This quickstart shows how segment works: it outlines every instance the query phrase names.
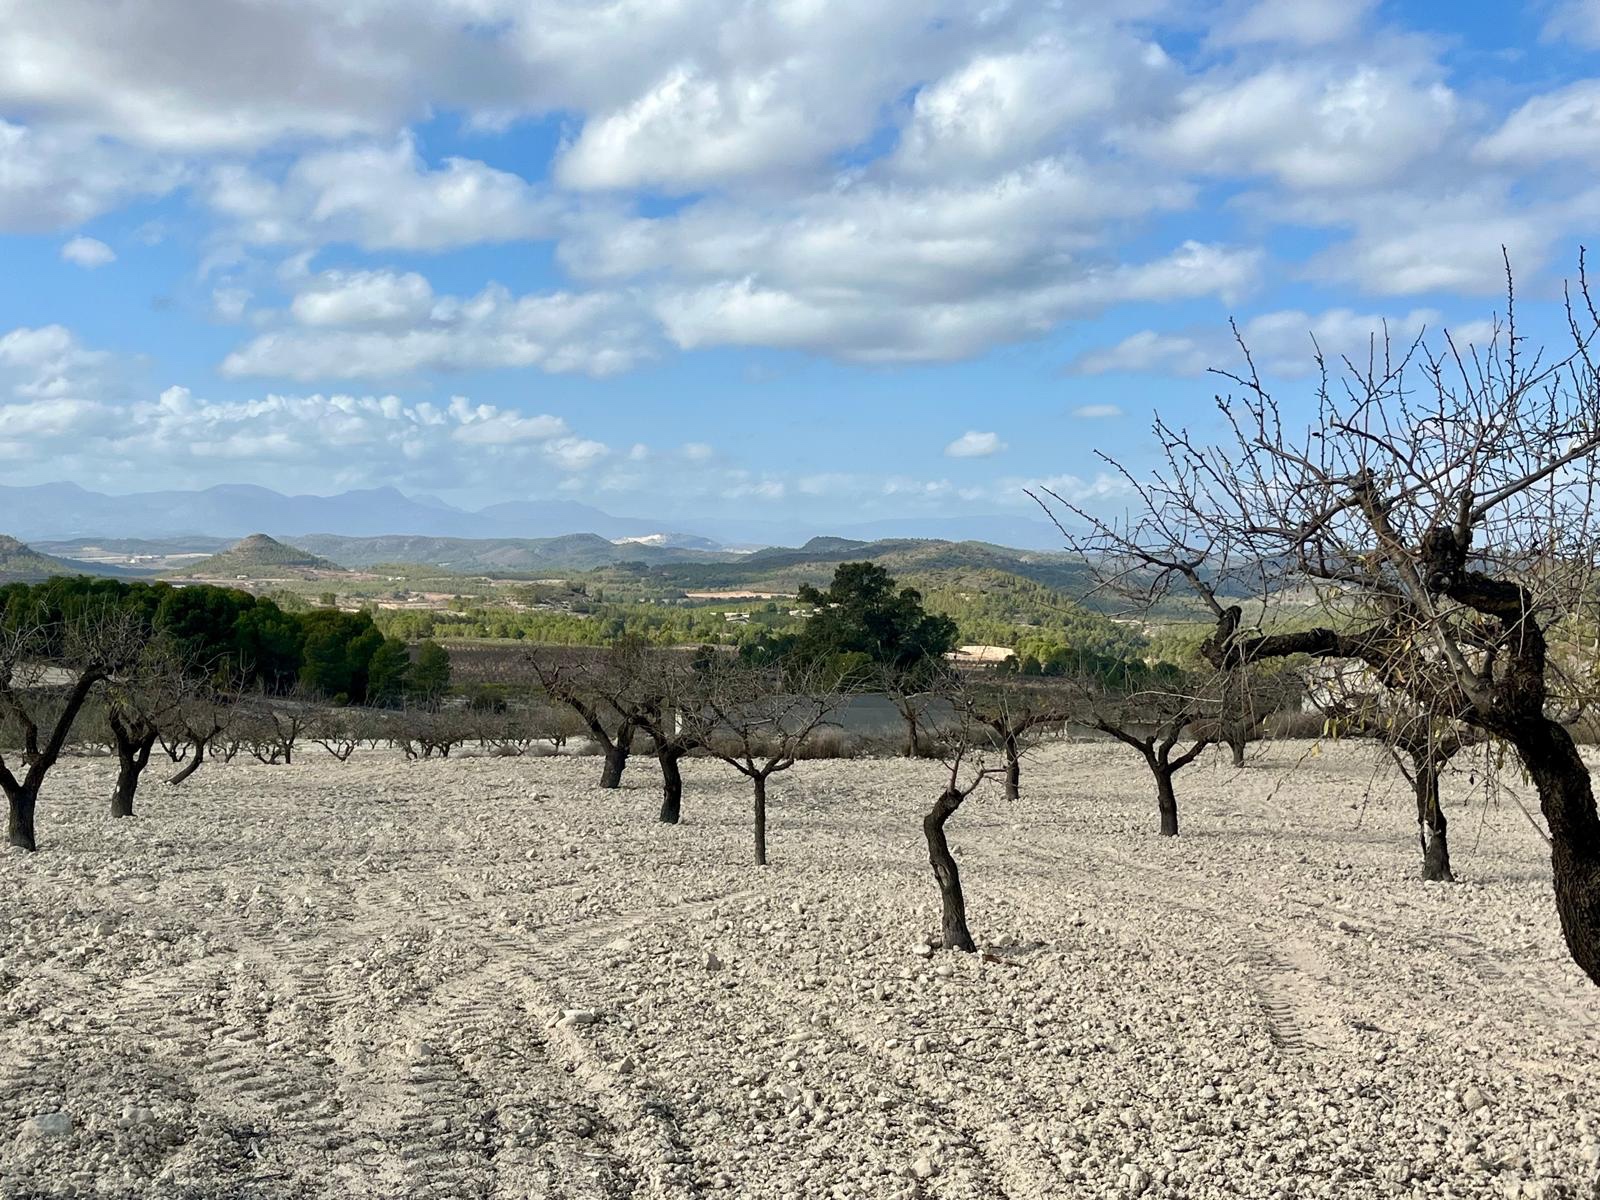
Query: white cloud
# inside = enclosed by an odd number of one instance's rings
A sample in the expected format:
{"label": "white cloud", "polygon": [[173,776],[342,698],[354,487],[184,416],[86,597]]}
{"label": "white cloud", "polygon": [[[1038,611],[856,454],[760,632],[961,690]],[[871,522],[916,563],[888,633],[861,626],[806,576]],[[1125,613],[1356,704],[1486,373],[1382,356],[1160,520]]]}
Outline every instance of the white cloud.
{"label": "white cloud", "polygon": [[1477,148],[1477,155],[1487,162],[1534,166],[1563,159],[1600,160],[1600,80],[1585,80],[1530,99],[1508,117],[1498,130],[1481,141]]}
{"label": "white cloud", "polygon": [[[1400,351],[1426,330],[1438,334],[1445,326],[1440,312],[1424,308],[1389,316],[1333,308],[1315,315],[1298,310],[1281,310],[1260,314],[1240,323],[1239,336],[1262,372],[1290,379],[1315,373],[1317,349],[1334,368],[1343,357],[1362,363],[1375,346],[1381,355],[1385,334]],[[1069,365],[1072,372],[1085,375],[1123,372],[1197,376],[1215,368],[1233,369],[1239,365],[1240,351],[1230,328],[1221,325],[1167,334],[1145,329],[1112,346],[1084,354]],[[1485,342],[1490,329],[1479,321],[1450,327],[1452,335],[1460,345]]]}
{"label": "white cloud", "polygon": [[1041,34],[1024,48],[981,53],[918,93],[894,158],[898,168],[922,174],[958,175],[1019,165],[1060,144],[1065,135],[1090,118],[1130,121],[1176,84],[1177,68],[1157,46],[1116,31],[1094,35],[1078,28]]}
{"label": "white cloud", "polygon": [[1163,128],[1131,138],[1133,144],[1162,160],[1214,175],[1266,175],[1298,190],[1367,188],[1398,178],[1415,162],[1447,145],[1458,118],[1458,100],[1428,64],[1394,63],[1324,64],[1309,60],[1290,64],[1273,63],[1244,78],[1205,78],[1186,91],[1178,114]]}
{"label": "white cloud", "polygon": [[[180,168],[129,150],[69,132],[41,131],[0,120],[0,230],[27,233],[69,229],[135,199],[165,194],[180,181]],[[0,31],[0,47],[4,44],[4,33]]]}
{"label": "white cloud", "polygon": [[1107,419],[1119,417],[1124,413],[1118,405],[1109,403],[1094,403],[1076,406],[1072,411],[1073,416],[1083,419]]}
{"label": "white cloud", "polygon": [[1600,48],[1600,0],[1556,0],[1542,32],[1546,39],[1552,41],[1572,41],[1589,48]]}
{"label": "white cloud", "polygon": [[297,159],[279,180],[238,165],[219,167],[211,175],[208,199],[214,210],[235,222],[241,238],[261,244],[349,242],[368,249],[436,251],[474,244],[516,241],[551,235],[558,207],[545,192],[516,175],[470,159],[451,157],[435,168],[424,162],[409,134],[385,145],[375,144],[314,152]]}
{"label": "white cloud", "polygon": [[945,456],[956,458],[972,458],[993,456],[1007,447],[995,432],[968,431],[947,445],[944,451]]}
{"label": "white cloud", "polygon": [[294,297],[290,311],[300,324],[312,326],[378,325],[415,322],[427,316],[433,305],[433,291],[427,280],[419,274],[411,272],[329,270],[321,273]]}
{"label": "white cloud", "polygon": [[424,372],[512,368],[606,376],[632,368],[652,354],[651,333],[625,297],[604,293],[553,293],[516,296],[497,284],[472,297],[443,296],[426,303],[431,293],[422,277],[381,272],[349,273],[331,272],[316,276],[296,298],[291,311],[307,326],[265,332],[226,357],[220,369],[224,375],[282,377],[301,381],[404,377]]}
{"label": "white cloud", "polygon": [[[942,70],[983,22],[983,15],[959,4],[933,21],[923,6],[894,0],[869,4],[833,2],[728,6],[694,0],[658,7],[655,21],[640,14],[643,37],[666,35],[654,56],[638,61],[631,76],[622,62],[606,71],[626,91],[611,101],[593,105],[582,128],[557,159],[556,176],[566,186],[580,188],[659,187],[674,191],[690,191],[749,179],[792,178],[825,165],[829,157],[870,137],[898,95]],[[662,29],[667,22],[683,22],[676,30]],[[638,38],[625,35],[618,41],[637,44]],[[547,24],[534,16],[531,27]]]}
{"label": "white cloud", "polygon": [[1221,45],[1247,45],[1261,43],[1281,43],[1299,47],[1313,47],[1344,40],[1361,30],[1377,0],[1255,0],[1237,19],[1223,25],[1214,32],[1212,40]]}
{"label": "white cloud", "polygon": [[77,236],[64,243],[60,251],[60,257],[65,261],[89,269],[97,268],[115,261],[117,256],[110,246],[99,240],[85,236]]}

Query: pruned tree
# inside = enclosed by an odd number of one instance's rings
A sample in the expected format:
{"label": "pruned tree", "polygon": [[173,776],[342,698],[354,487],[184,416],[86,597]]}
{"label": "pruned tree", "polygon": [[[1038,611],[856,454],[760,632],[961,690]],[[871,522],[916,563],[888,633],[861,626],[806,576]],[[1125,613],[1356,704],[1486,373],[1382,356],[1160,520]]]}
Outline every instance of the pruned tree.
{"label": "pruned tree", "polygon": [[[166,781],[171,786],[181,785],[204,765],[209,750],[228,733],[236,715],[238,690],[236,685],[225,684],[209,679],[190,681],[184,693],[170,709],[165,718],[171,737],[190,747],[187,762]],[[230,761],[237,746],[235,742],[225,755]]]}
{"label": "pruned tree", "polygon": [[837,711],[841,697],[822,683],[822,673],[796,664],[793,670],[751,664],[732,656],[711,662],[701,673],[695,695],[684,708],[685,718],[692,724],[696,740],[713,756],[733,767],[751,781],[753,795],[754,859],[757,866],[767,866],[767,786],[771,775],[790,769],[815,733],[828,724]]}
{"label": "pruned tree", "polygon": [[20,754],[11,757],[7,748],[0,747],[0,787],[8,801],[8,844],[30,851],[37,849],[35,814],[44,780],[59,759],[75,721],[96,687],[136,659],[145,638],[141,615],[110,602],[57,607],[25,597],[0,612],[0,713],[15,730]]}
{"label": "pruned tree", "polygon": [[[961,724],[953,735],[945,765],[944,786],[938,798],[922,820],[923,831],[941,903],[941,947],[975,953],[976,947],[968,925],[965,900],[958,864],[949,847],[947,824],[969,797],[986,782],[1004,773],[1004,765],[993,761],[986,752],[987,733],[972,725]],[[957,708],[966,707],[958,701]]]}
{"label": "pruned tree", "polygon": [[1044,730],[1062,725],[1072,718],[1078,706],[1071,690],[1057,682],[998,673],[969,680],[961,692],[967,717],[988,729],[1003,759],[1006,800],[1014,801],[1020,798],[1022,760],[1025,748]]}
{"label": "pruned tree", "polygon": [[120,768],[110,801],[110,815],[115,818],[133,817],[137,791],[164,723],[183,698],[194,670],[177,645],[167,638],[157,636],[146,643],[132,663],[108,679],[105,689],[105,717]]}
{"label": "pruned tree", "polygon": [[1346,359],[1336,388],[1325,365],[1313,413],[1288,414],[1259,377],[1246,349],[1243,370],[1226,374],[1237,392],[1217,400],[1226,435],[1212,444],[1158,418],[1154,428],[1163,466],[1134,487],[1140,510],[1115,543],[1139,555],[1151,592],[1201,576],[1247,579],[1264,607],[1290,587],[1313,589],[1323,621],[1310,628],[1251,628],[1240,605],[1209,601],[1217,623],[1204,654],[1225,671],[1292,654],[1360,661],[1381,684],[1438,718],[1461,722],[1513,747],[1534,784],[1549,831],[1556,912],[1573,960],[1600,983],[1600,823],[1589,773],[1570,734],[1550,708],[1553,673],[1548,631],[1592,602],[1592,573],[1600,553],[1594,511],[1600,479],[1600,374],[1590,353],[1600,318],[1582,284],[1567,306],[1573,349],[1553,360],[1525,345],[1517,332],[1513,294],[1489,344],[1481,350],[1422,338],[1399,350],[1378,338],[1363,364]]}
{"label": "pruned tree", "polygon": [[1307,693],[1326,719],[1326,732],[1337,737],[1353,736],[1370,738],[1382,745],[1384,752],[1413,790],[1422,860],[1421,879],[1431,882],[1454,881],[1448,843],[1448,821],[1441,802],[1441,779],[1458,754],[1489,742],[1487,733],[1452,718],[1442,718],[1417,705],[1406,694],[1383,689],[1360,663],[1346,661],[1323,664],[1334,669],[1321,672]]}
{"label": "pruned tree", "polygon": [[632,669],[633,679],[630,689],[607,698],[619,718],[631,721],[648,736],[662,776],[662,799],[658,820],[671,825],[681,822],[683,788],[681,760],[703,744],[695,722],[685,716],[701,702],[702,681],[694,663],[684,655],[668,651],[649,655],[641,654],[639,664]]}
{"label": "pruned tree", "polygon": [[630,756],[639,722],[635,710],[644,654],[642,647],[623,644],[606,651],[543,649],[527,656],[527,661],[549,698],[571,709],[603,752],[604,760],[599,786],[605,789],[618,789]]}

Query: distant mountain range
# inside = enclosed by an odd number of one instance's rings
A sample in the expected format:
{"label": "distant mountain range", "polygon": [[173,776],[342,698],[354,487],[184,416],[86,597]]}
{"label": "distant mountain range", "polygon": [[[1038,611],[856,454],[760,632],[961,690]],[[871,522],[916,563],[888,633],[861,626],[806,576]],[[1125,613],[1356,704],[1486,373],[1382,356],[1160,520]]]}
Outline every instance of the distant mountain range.
{"label": "distant mountain range", "polygon": [[794,518],[776,521],[710,517],[665,519],[615,516],[583,503],[560,500],[513,501],[492,505],[475,512],[452,507],[432,497],[409,497],[394,488],[359,490],[331,496],[287,495],[255,485],[223,485],[195,491],[173,490],[114,496],[87,490],[69,482],[22,487],[0,486],[0,530],[28,542],[211,539],[237,539],[263,530],[305,546],[307,533],[369,538],[393,535],[434,538],[544,539],[585,533],[614,542],[628,539],[639,547],[711,550],[727,547],[798,545],[821,532],[861,540],[912,538],[989,542],[1033,550],[1060,549],[1061,536],[1048,522],[1024,517],[994,516],[905,518],[839,524]]}

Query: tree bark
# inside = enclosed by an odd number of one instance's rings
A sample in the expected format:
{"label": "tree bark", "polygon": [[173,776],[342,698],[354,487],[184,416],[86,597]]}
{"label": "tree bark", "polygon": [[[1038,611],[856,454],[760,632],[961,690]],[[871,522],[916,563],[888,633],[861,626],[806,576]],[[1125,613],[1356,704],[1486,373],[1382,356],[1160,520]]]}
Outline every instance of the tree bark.
{"label": "tree bark", "polygon": [[603,769],[599,786],[603,789],[616,789],[620,787],[621,780],[631,751],[633,728],[631,724],[624,724],[619,730],[615,739],[607,745]]}
{"label": "tree bark", "polygon": [[149,762],[155,740],[154,732],[138,737],[132,737],[127,732],[114,726],[119,762],[118,778],[110,801],[110,815],[114,818],[134,817],[134,800],[142,774]]}
{"label": "tree bark", "polygon": [[1173,783],[1173,769],[1161,764],[1153,764],[1152,769],[1156,777],[1160,823],[1160,835],[1176,837],[1179,833],[1177,800]]}
{"label": "tree bark", "polygon": [[1590,776],[1568,731],[1558,723],[1543,716],[1511,724],[1503,732],[1515,747],[1533,779],[1550,833],[1554,892],[1563,936],[1575,962],[1600,985],[1600,818],[1597,814]]}
{"label": "tree bark", "polygon": [[764,776],[758,775],[753,778],[754,806],[754,840],[755,864],[759,866],[767,866],[767,852],[766,835],[767,811],[766,780]]}
{"label": "tree bark", "polygon": [[976,948],[967,925],[965,906],[957,864],[950,852],[945,832],[945,824],[965,798],[957,791],[948,788],[922,820],[931,865],[940,891],[942,911],[942,946],[973,953]]}
{"label": "tree bark", "polygon": [[1447,821],[1439,802],[1440,785],[1438,772],[1429,766],[1419,764],[1414,779],[1414,785],[1418,811],[1419,836],[1423,858],[1421,879],[1432,882],[1453,882],[1447,839]]}
{"label": "tree bark", "polygon": [[199,769],[205,759],[206,741],[196,738],[192,743],[193,747],[193,754],[188,763],[166,781],[170,785],[177,785],[183,782]]}
{"label": "tree bark", "polygon": [[663,778],[663,793],[659,819],[662,823],[675,824],[680,823],[683,784],[679,763],[683,753],[669,750],[660,752],[657,755]]}
{"label": "tree bark", "polygon": [[1009,801],[1017,801],[1020,797],[1020,747],[1017,734],[1008,729],[1003,736],[1003,742],[1005,766],[1005,798]]}
{"label": "tree bark", "polygon": [[36,850],[34,821],[36,797],[25,790],[8,793],[8,845],[29,851]]}
{"label": "tree bark", "polygon": [[1232,765],[1236,768],[1243,768],[1246,764],[1246,749],[1247,741],[1242,730],[1235,728],[1229,730],[1226,739],[1232,753]]}

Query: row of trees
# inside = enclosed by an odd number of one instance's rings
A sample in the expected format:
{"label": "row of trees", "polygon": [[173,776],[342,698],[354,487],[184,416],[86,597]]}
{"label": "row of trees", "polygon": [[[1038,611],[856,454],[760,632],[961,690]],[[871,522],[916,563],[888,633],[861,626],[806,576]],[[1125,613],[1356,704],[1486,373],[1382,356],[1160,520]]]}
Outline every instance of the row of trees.
{"label": "row of trees", "polygon": [[7,798],[9,844],[32,850],[36,845],[35,813],[45,778],[57,762],[78,719],[92,699],[101,703],[106,730],[119,758],[119,775],[111,806],[114,815],[131,815],[135,791],[158,740],[166,736],[190,748],[191,761],[175,782],[197,769],[238,698],[252,694],[286,703],[436,700],[449,685],[448,655],[439,647],[424,648],[414,662],[407,646],[382,638],[369,616],[322,609],[294,615],[248,593],[202,585],[187,587],[66,577],[35,585],[15,584],[0,588],[0,749],[0,788]]}

